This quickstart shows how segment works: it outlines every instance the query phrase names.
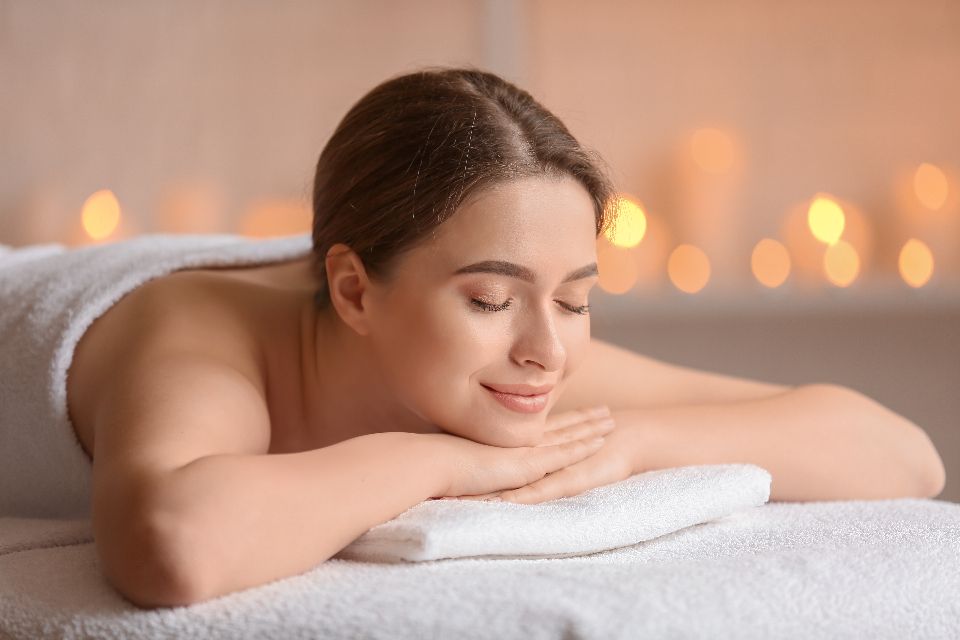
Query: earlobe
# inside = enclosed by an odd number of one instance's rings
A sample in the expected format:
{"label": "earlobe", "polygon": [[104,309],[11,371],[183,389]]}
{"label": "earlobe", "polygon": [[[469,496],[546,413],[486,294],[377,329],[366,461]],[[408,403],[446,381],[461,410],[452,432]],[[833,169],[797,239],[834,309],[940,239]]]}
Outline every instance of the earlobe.
{"label": "earlobe", "polygon": [[326,268],[330,300],[343,321],[361,335],[366,335],[368,331],[366,320],[366,310],[363,303],[363,295],[369,285],[369,280],[362,262],[355,252],[346,245],[339,243],[334,245],[328,250],[326,258]]}

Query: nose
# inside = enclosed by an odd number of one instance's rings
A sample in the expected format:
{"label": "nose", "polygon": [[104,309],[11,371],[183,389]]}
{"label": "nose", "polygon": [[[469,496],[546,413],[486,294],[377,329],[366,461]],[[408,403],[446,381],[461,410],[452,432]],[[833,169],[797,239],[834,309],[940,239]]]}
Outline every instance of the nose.
{"label": "nose", "polygon": [[548,306],[529,307],[529,313],[518,314],[519,327],[518,332],[519,338],[514,342],[513,359],[521,366],[526,366],[529,361],[541,366],[545,371],[557,371],[562,368],[566,355],[566,351],[556,321]]}

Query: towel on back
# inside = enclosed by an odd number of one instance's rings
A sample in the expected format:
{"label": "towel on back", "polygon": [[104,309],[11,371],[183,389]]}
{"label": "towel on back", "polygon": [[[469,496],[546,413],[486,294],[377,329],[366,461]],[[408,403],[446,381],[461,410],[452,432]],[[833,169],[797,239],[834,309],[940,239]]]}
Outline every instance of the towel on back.
{"label": "towel on back", "polygon": [[0,251],[0,516],[50,517],[63,518],[90,516],[92,464],[76,437],[68,416],[66,379],[76,345],[90,324],[128,293],[149,280],[181,269],[251,265],[294,259],[309,254],[312,242],[309,234],[257,240],[229,234],[209,235],[146,234],[130,240],[71,249],[59,244],[33,245],[21,248],[2,247]]}

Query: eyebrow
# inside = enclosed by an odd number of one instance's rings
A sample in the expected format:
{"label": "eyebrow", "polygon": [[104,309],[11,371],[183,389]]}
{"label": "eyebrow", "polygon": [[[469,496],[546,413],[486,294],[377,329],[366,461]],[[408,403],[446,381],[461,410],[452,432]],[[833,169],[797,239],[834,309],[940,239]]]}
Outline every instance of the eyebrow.
{"label": "eyebrow", "polygon": [[[532,270],[524,266],[506,261],[494,260],[487,260],[468,265],[456,270],[453,275],[472,273],[489,273],[517,278],[532,284],[536,284],[536,275]],[[597,263],[594,262],[572,271],[561,281],[563,283],[598,275]]]}

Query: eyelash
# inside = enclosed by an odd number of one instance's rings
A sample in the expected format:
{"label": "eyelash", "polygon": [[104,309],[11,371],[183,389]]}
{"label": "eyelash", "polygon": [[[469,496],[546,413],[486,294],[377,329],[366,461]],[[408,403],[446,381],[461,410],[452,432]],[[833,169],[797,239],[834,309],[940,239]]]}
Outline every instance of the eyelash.
{"label": "eyelash", "polygon": [[[490,312],[495,312],[504,310],[510,306],[511,299],[509,299],[504,303],[497,305],[490,304],[477,299],[471,299],[471,302],[485,311]],[[576,307],[560,302],[563,307],[572,313],[579,315],[587,315],[589,312],[589,305],[585,305]]]}

